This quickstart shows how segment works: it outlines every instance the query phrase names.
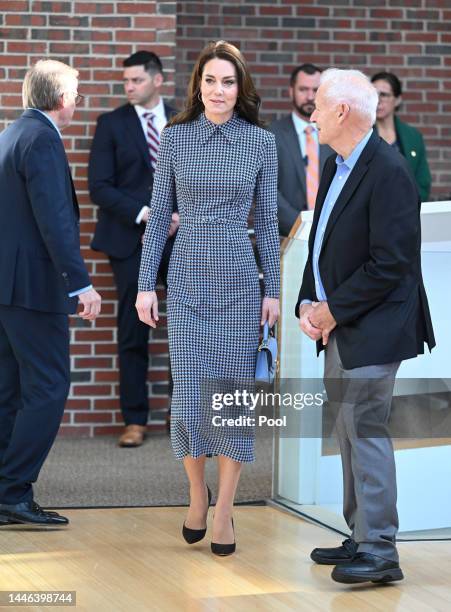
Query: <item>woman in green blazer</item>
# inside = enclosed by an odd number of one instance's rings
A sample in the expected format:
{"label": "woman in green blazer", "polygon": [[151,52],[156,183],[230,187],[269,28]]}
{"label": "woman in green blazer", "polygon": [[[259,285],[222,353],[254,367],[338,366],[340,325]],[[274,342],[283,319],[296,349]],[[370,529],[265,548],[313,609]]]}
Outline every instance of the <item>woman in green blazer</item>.
{"label": "woman in green blazer", "polygon": [[398,148],[401,154],[406,158],[415,178],[422,201],[428,201],[431,185],[431,176],[427,160],[426,151],[422,135],[418,130],[410,125],[399,120],[395,113],[402,101],[402,86],[397,76],[389,72],[381,72],[374,75],[371,79],[379,94],[379,100],[376,117],[376,128],[380,136],[390,144]]}

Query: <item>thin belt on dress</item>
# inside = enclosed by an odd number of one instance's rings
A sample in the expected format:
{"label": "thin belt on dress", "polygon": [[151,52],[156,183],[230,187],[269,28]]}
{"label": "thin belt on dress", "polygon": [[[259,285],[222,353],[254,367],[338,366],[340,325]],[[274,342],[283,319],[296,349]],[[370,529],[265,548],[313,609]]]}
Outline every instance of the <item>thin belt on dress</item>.
{"label": "thin belt on dress", "polygon": [[247,229],[248,225],[246,221],[241,220],[237,219],[220,217],[204,215],[198,216],[181,215],[180,220],[180,226],[192,224],[223,224],[235,226],[245,228]]}

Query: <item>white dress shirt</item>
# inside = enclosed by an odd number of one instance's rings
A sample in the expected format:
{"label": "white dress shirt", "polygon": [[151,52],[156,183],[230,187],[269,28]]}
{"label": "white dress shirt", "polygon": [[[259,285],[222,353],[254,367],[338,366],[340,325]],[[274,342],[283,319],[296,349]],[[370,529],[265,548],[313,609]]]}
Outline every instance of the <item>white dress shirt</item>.
{"label": "white dress shirt", "polygon": [[[140,120],[144,134],[147,141],[147,119],[143,116],[147,113],[152,112],[155,116],[153,123],[160,135],[167,123],[167,119],[163,99],[160,97],[158,104],[152,108],[148,108],[138,105],[133,106]],[[141,223],[143,216],[150,209],[146,204],[140,211],[135,220],[137,224]]]}

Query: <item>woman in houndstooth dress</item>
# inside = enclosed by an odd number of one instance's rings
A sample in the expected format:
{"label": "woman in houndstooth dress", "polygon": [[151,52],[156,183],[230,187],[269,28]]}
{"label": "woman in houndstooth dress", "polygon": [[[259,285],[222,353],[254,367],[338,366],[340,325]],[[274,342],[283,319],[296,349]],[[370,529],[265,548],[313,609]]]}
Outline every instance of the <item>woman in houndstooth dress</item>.
{"label": "woman in houndstooth dress", "polygon": [[[234,548],[231,520],[233,501],[242,463],[254,460],[254,436],[210,426],[213,415],[211,400],[205,404],[209,381],[252,380],[254,373],[261,321],[269,320],[271,326],[278,317],[279,273],[279,243],[277,219],[277,162],[274,135],[259,126],[258,113],[259,100],[240,52],[230,44],[221,41],[210,45],[202,52],[191,77],[186,111],[180,113],[162,133],[161,138],[149,217],[145,234],[141,264],[137,308],[141,320],[154,327],[158,318],[155,285],[161,255],[170,225],[174,197],[179,205],[180,225],[169,267],[167,305],[169,346],[174,385],[171,412],[171,438],[176,458],[183,459],[190,483],[191,504],[183,530],[187,541],[198,541],[205,533],[207,499],[204,469],[206,456],[218,455],[220,485],[213,527],[213,552],[233,552]],[[255,199],[255,235],[264,275],[264,297],[262,301],[257,267],[247,229],[249,211]]]}

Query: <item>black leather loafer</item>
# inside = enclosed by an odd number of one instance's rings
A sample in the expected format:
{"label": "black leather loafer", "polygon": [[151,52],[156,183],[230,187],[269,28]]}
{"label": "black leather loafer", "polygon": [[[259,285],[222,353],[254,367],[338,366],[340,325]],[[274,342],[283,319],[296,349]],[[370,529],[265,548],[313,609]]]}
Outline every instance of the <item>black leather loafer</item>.
{"label": "black leather loafer", "polygon": [[351,561],[336,566],[332,572],[332,579],[337,582],[349,584],[360,583],[365,582],[384,583],[402,580],[404,577],[401,569],[399,563],[387,560],[377,556],[367,553],[357,553]]}
{"label": "black leather loafer", "polygon": [[6,519],[6,518],[4,519],[0,519],[0,527],[7,525],[14,524],[18,524],[17,521],[10,519]]}
{"label": "black leather loafer", "polygon": [[333,565],[337,565],[351,561],[357,550],[357,543],[353,540],[348,538],[342,542],[341,546],[333,548],[316,548],[312,551],[310,556],[313,561],[318,564]]}
{"label": "black leather loafer", "polygon": [[35,501],[31,502],[24,502],[14,505],[4,504],[0,504],[0,523],[7,524],[17,524],[58,525],[63,526],[69,523],[68,519],[53,511],[47,511],[41,508]]}

